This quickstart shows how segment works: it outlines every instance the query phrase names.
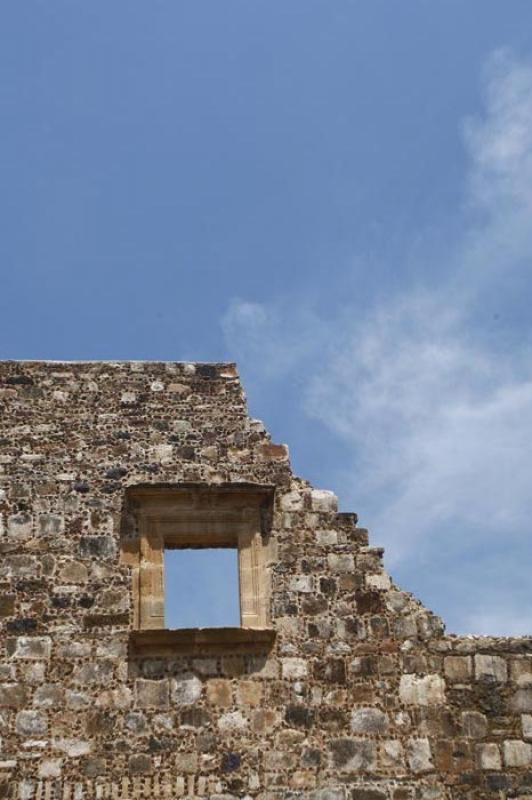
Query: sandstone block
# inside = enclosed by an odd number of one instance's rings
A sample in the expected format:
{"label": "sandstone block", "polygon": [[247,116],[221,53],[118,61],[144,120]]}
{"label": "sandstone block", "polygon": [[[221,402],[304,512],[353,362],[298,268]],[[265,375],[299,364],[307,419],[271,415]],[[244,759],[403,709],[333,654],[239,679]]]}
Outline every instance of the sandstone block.
{"label": "sandstone block", "polygon": [[333,553],[329,553],[327,557],[329,570],[334,574],[349,573],[354,571],[354,555],[347,553],[343,553],[337,554]]}
{"label": "sandstone block", "polygon": [[307,575],[297,575],[291,577],[289,581],[289,590],[294,592],[309,593],[314,592],[314,581],[313,576]]}
{"label": "sandstone block", "polygon": [[261,704],[263,693],[263,687],[261,683],[257,681],[243,681],[238,685],[237,692],[237,701],[239,705],[257,706]]}
{"label": "sandstone block", "polygon": [[484,743],[476,745],[477,766],[482,770],[500,770],[502,766],[501,756],[498,745],[494,743]]}
{"label": "sandstone block", "polygon": [[214,680],[210,680],[207,685],[207,700],[211,703],[223,707],[229,707],[232,703],[232,689],[230,680],[220,679],[216,679]]}
{"label": "sandstone block", "polygon": [[31,537],[33,532],[33,523],[31,515],[26,513],[22,513],[18,514],[15,514],[8,517],[7,531],[10,538],[17,540],[25,540]]}
{"label": "sandstone block", "polygon": [[429,740],[426,738],[412,738],[408,740],[406,749],[408,764],[413,773],[431,772],[434,768]]}
{"label": "sandstone block", "polygon": [[198,754],[195,752],[181,752],[176,754],[175,759],[175,766],[178,771],[188,773],[192,773],[198,770]]}
{"label": "sandstone block", "polygon": [[14,655],[15,658],[24,659],[49,659],[51,654],[51,637],[17,637]]}
{"label": "sandstone block", "polygon": [[532,764],[532,744],[527,743],[520,740],[507,740],[503,742],[503,755],[505,765],[509,767],[526,767]]}
{"label": "sandstone block", "polygon": [[390,769],[402,773],[404,764],[404,749],[402,743],[398,740],[389,739],[382,742],[380,750],[380,759],[382,766],[386,769]]}
{"label": "sandstone block", "polygon": [[518,689],[511,698],[510,706],[513,711],[520,712],[532,712],[532,687],[530,688]]}
{"label": "sandstone block", "polygon": [[84,563],[77,561],[70,561],[62,566],[59,572],[59,580],[64,583],[81,584],[88,582],[88,569]]}
{"label": "sandstone block", "polygon": [[137,679],[135,683],[136,706],[140,708],[167,708],[169,704],[169,685],[167,679],[159,680]]}
{"label": "sandstone block", "polygon": [[37,737],[46,734],[47,728],[47,719],[45,715],[38,711],[32,711],[25,710],[18,712],[15,723],[15,727],[18,734],[25,736]]}
{"label": "sandstone block", "polygon": [[113,677],[115,667],[113,663],[109,661],[99,660],[80,664],[74,671],[73,678],[76,683],[86,685],[100,685],[107,684]]}
{"label": "sandstone block", "polygon": [[423,706],[436,705],[445,703],[445,684],[443,679],[438,674],[431,674],[421,677],[414,675],[409,674],[401,676],[399,692],[401,700],[407,705],[418,705]]}
{"label": "sandstone block", "polygon": [[337,511],[338,501],[337,496],[330,490],[312,489],[311,492],[311,506],[313,511],[334,513]]}
{"label": "sandstone block", "polygon": [[308,665],[305,659],[299,658],[291,657],[282,659],[281,663],[282,667],[282,678],[295,679],[306,677],[308,673]]}
{"label": "sandstone block", "polygon": [[388,590],[391,586],[391,580],[389,576],[385,573],[379,573],[377,574],[367,574],[365,580],[366,586],[371,589],[382,590]]}
{"label": "sandstone block", "polygon": [[461,721],[463,733],[466,737],[480,739],[486,736],[488,728],[487,719],[481,712],[469,711],[461,713]]}
{"label": "sandstone block", "polygon": [[33,705],[37,707],[50,708],[59,708],[64,705],[64,690],[62,686],[57,684],[44,684],[36,688],[33,699]]}
{"label": "sandstone block", "polygon": [[475,663],[475,676],[477,680],[485,680],[500,683],[505,683],[508,678],[508,673],[506,660],[498,656],[476,654],[474,659]]}
{"label": "sandstone block", "polygon": [[351,729],[353,733],[362,734],[381,734],[387,731],[388,725],[388,717],[382,710],[372,707],[363,707],[354,710],[351,715]]}
{"label": "sandstone block", "polygon": [[523,714],[521,717],[522,729],[524,739],[532,740],[532,715],[528,714]]}
{"label": "sandstone block", "polygon": [[145,754],[139,754],[130,756],[128,762],[129,775],[137,775],[150,774],[152,771],[152,760],[150,756]]}
{"label": "sandstone block", "polygon": [[445,677],[450,681],[463,683],[469,681],[472,675],[472,659],[468,656],[447,656],[444,660],[444,665]]}
{"label": "sandstone block", "polygon": [[343,772],[357,772],[374,770],[376,767],[376,746],[375,742],[368,740],[361,740],[346,738],[341,738],[330,742],[329,747],[333,764],[337,768]]}
{"label": "sandstone block", "polygon": [[181,706],[185,706],[193,704],[201,697],[203,685],[200,679],[192,673],[185,673],[172,679],[170,685],[172,702],[176,705]]}
{"label": "sandstone block", "polygon": [[315,536],[316,534],[316,541],[319,545],[324,546],[335,546],[338,542],[338,535],[337,531],[333,530],[326,530],[317,530]]}
{"label": "sandstone block", "polygon": [[46,758],[40,762],[38,770],[38,777],[41,779],[52,779],[61,777],[62,765],[62,759],[52,758]]}
{"label": "sandstone block", "polygon": [[244,730],[248,725],[248,721],[239,711],[224,713],[218,720],[218,727],[222,732],[239,731]]}
{"label": "sandstone block", "polygon": [[26,704],[26,689],[23,684],[13,683],[0,684],[0,706],[19,708]]}

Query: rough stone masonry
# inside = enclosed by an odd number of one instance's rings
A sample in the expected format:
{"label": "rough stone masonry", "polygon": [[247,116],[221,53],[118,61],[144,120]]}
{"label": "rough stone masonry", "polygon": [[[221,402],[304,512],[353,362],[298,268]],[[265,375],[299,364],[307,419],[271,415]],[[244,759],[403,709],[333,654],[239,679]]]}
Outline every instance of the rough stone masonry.
{"label": "rough stone masonry", "polygon": [[[532,798],[532,639],[446,636],[441,621],[393,582],[383,569],[381,548],[371,546],[354,513],[337,513],[336,496],[292,475],[285,445],[273,444],[261,423],[249,418],[234,364],[5,362],[0,364],[0,624],[0,796],[19,800],[103,798],[240,798],[308,800],[442,800],[446,798]],[[239,550],[242,628],[165,631],[161,565],[165,547],[237,546]]]}

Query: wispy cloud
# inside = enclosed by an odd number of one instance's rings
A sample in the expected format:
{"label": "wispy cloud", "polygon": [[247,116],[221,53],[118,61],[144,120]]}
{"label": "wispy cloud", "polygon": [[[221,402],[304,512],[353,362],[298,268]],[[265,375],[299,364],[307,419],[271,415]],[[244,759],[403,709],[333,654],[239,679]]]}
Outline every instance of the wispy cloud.
{"label": "wispy cloud", "polygon": [[[485,108],[483,115],[464,122],[464,140],[470,159],[463,210],[464,232],[456,246],[437,289],[414,287],[371,309],[362,318],[346,305],[334,321],[323,321],[293,298],[288,299],[299,310],[287,326],[281,304],[268,307],[236,300],[225,315],[224,330],[230,346],[241,360],[259,362],[270,380],[304,364],[309,356],[325,366],[305,382],[304,411],[352,443],[357,465],[356,504],[374,531],[374,540],[387,545],[388,563],[402,570],[407,563],[449,563],[463,551],[479,561],[512,547],[518,560],[526,552],[532,559],[532,451],[532,361],[526,337],[520,346],[501,351],[475,324],[475,308],[483,292],[529,274],[532,256],[532,67],[501,51],[492,56],[484,74]],[[508,591],[516,600],[501,607],[500,593],[491,595],[479,585],[471,589],[470,611],[462,613],[460,627],[486,633],[532,631],[532,598],[523,594],[507,574]]]}

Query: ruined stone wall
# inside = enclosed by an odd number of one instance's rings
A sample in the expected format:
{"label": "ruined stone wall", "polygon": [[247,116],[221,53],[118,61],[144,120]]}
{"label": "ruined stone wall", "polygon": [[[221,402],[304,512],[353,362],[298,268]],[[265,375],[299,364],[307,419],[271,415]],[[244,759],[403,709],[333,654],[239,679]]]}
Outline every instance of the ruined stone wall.
{"label": "ruined stone wall", "polygon": [[[261,424],[248,418],[242,392],[233,364],[214,364],[5,362],[0,365],[0,738],[0,796],[27,799],[234,797],[328,800],[439,800],[443,798],[532,798],[532,640],[445,636],[440,620],[392,582],[382,567],[382,550],[370,545],[354,514],[337,514],[335,496],[292,476],[285,446],[272,444]],[[219,643],[217,649],[134,653],[130,647],[134,623],[132,567],[121,555],[128,486],[226,486],[251,484],[275,487],[273,512],[268,531],[270,559],[266,569],[270,623],[276,641],[261,651]]]}

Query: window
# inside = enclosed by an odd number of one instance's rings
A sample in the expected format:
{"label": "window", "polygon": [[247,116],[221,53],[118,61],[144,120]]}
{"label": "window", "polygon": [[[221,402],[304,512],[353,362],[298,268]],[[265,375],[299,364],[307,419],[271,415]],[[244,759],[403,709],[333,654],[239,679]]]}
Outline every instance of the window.
{"label": "window", "polygon": [[164,620],[166,629],[209,627],[231,627],[240,626],[240,608],[238,554],[237,548],[207,548],[164,548]]}
{"label": "window", "polygon": [[[145,636],[133,637],[138,642],[169,640],[161,633],[175,634],[172,639],[177,642],[179,629],[197,628],[203,632],[202,622],[190,627],[185,617],[177,618],[178,630],[173,630],[171,611],[171,592],[165,597],[165,554],[169,564],[175,557],[189,558],[196,552],[196,560],[201,562],[201,553],[233,552],[238,562],[238,586],[232,590],[239,598],[239,613],[235,614],[234,625],[224,625],[223,630],[241,631],[234,636],[242,641],[261,638],[245,636],[244,632],[267,630],[269,621],[269,526],[273,496],[273,488],[250,485],[233,485],[222,487],[132,487],[127,491],[124,535],[122,545],[123,560],[133,568],[134,629]],[[218,625],[208,624],[207,630],[215,631]],[[198,636],[192,636],[193,641],[199,641]],[[165,605],[168,609],[165,621]],[[229,573],[226,580],[232,581]]]}

